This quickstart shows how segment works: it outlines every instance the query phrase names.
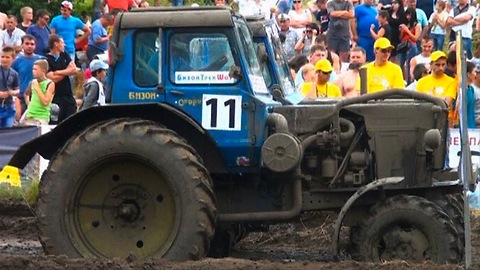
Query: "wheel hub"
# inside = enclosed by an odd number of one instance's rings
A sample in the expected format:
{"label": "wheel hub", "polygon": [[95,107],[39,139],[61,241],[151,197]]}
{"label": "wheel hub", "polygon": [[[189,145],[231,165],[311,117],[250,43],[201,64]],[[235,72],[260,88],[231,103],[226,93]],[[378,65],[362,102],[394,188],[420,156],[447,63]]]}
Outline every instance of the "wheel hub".
{"label": "wheel hub", "polygon": [[140,208],[139,208],[137,203],[133,201],[129,201],[122,203],[118,208],[118,215],[123,221],[128,222],[133,222],[137,220],[140,214]]}
{"label": "wheel hub", "polygon": [[382,240],[379,246],[379,253],[381,260],[385,260],[398,259],[418,261],[430,259],[430,248],[428,239],[421,230],[408,226],[396,226],[383,236]]}
{"label": "wheel hub", "polygon": [[[90,253],[102,257],[126,257],[133,254],[139,258],[144,258],[156,253],[163,254],[169,247],[172,241],[172,232],[175,228],[176,212],[174,198],[171,188],[158,171],[149,166],[144,162],[129,158],[117,158],[101,164],[91,172],[84,175],[84,185],[76,197],[72,209],[75,209],[71,219],[72,225],[76,227],[75,232],[77,237]],[[112,250],[112,246],[122,247],[113,249]]]}

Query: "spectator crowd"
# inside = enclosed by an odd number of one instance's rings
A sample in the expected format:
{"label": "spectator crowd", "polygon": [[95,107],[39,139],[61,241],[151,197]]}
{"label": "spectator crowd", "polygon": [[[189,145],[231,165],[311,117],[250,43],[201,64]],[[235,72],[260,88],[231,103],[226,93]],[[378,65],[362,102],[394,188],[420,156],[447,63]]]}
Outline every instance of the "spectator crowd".
{"label": "spectator crowd", "polygon": [[467,100],[468,128],[475,128],[480,122],[480,75],[476,74],[480,66],[480,46],[477,46],[474,34],[480,30],[480,22],[477,3],[469,0],[400,0],[360,0],[312,0],[305,2],[298,0],[281,0],[270,10],[278,23],[281,38],[297,88],[308,98],[326,97],[331,98],[359,96],[361,86],[359,72],[361,68],[366,68],[366,92],[371,93],[392,89],[406,89],[432,95],[444,99],[450,109],[450,123],[453,127],[458,124],[458,114],[455,107],[459,82],[456,65],[455,42],[457,34],[461,33],[461,40],[467,60]]}
{"label": "spectator crowd", "polygon": [[[234,0],[230,3],[225,0],[212,0],[215,5],[235,5],[241,15],[261,15],[276,22],[296,87],[308,98],[327,97],[331,98],[360,96],[360,84],[359,70],[364,67],[367,71],[367,92],[371,93],[394,88],[406,89],[430,94],[444,99],[451,109],[451,123],[455,124],[455,102],[457,98],[458,78],[456,71],[455,39],[457,31],[461,30],[461,38],[467,58],[469,127],[476,127],[480,122],[480,76],[476,73],[480,65],[480,49],[474,45],[474,33],[480,30],[476,4],[466,0],[380,0],[309,0]],[[79,17],[72,15],[74,8],[72,2],[62,1],[59,15],[52,17],[48,11],[23,7],[20,12],[21,17],[0,13],[0,47],[1,51],[0,94],[0,127],[10,127],[16,124],[57,124],[81,109],[104,104],[104,85],[108,65],[96,58],[107,51],[111,27],[117,13],[127,11],[133,7],[147,7],[151,5],[145,0],[94,0],[91,15],[84,13]],[[170,0],[171,6],[181,6],[187,4],[182,0]],[[76,88],[81,88],[81,94],[74,95]],[[155,0],[152,5],[158,6],[161,1]]]}

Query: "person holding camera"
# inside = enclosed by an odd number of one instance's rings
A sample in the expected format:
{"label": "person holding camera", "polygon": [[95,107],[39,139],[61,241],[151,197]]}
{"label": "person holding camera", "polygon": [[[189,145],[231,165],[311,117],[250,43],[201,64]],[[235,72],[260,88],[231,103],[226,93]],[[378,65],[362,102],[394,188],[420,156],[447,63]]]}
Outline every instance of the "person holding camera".
{"label": "person holding camera", "polygon": [[319,29],[318,25],[314,23],[311,23],[306,26],[306,28],[303,32],[302,36],[298,41],[295,46],[295,51],[304,55],[308,55],[310,51],[310,49],[314,42],[317,35],[318,35]]}

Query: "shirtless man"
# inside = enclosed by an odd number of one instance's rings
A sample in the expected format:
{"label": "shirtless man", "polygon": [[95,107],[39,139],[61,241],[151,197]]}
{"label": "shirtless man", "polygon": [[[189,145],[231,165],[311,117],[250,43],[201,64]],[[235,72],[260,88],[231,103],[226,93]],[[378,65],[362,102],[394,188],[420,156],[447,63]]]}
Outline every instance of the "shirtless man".
{"label": "shirtless man", "polygon": [[359,72],[360,68],[366,61],[366,53],[364,49],[360,47],[355,47],[350,52],[350,63],[347,71],[338,76],[336,80],[333,83],[337,85],[340,89],[343,97],[349,97],[358,96],[361,94],[355,89],[359,76]]}

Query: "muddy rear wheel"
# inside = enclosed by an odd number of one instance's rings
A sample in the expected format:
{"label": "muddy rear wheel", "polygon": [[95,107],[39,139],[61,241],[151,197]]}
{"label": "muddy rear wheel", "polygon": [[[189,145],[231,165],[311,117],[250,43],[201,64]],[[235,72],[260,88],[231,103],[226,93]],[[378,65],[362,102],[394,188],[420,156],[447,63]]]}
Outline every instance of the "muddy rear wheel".
{"label": "muddy rear wheel", "polygon": [[132,255],[138,258],[163,257],[172,260],[198,259],[205,256],[214,233],[215,223],[215,200],[209,175],[192,148],[175,133],[155,123],[141,120],[120,119],[92,127],[72,139],[51,160],[47,171],[42,178],[37,210],[41,243],[48,254],[63,254],[73,257],[127,257]]}
{"label": "muddy rear wheel", "polygon": [[439,199],[436,200],[435,203],[440,206],[445,213],[449,216],[452,221],[457,233],[458,237],[458,244],[463,258],[465,250],[465,235],[464,212],[463,214],[464,207],[463,202],[464,204],[463,195],[461,194],[449,194]]}
{"label": "muddy rear wheel", "polygon": [[381,261],[397,259],[411,261],[419,261],[430,260],[437,263],[457,263],[460,257],[459,245],[456,238],[457,234],[451,219],[442,210],[439,206],[421,197],[404,195],[400,195],[388,198],[384,201],[378,203],[371,208],[369,216],[354,230],[351,237],[352,247],[352,257],[357,260],[366,261]]}

